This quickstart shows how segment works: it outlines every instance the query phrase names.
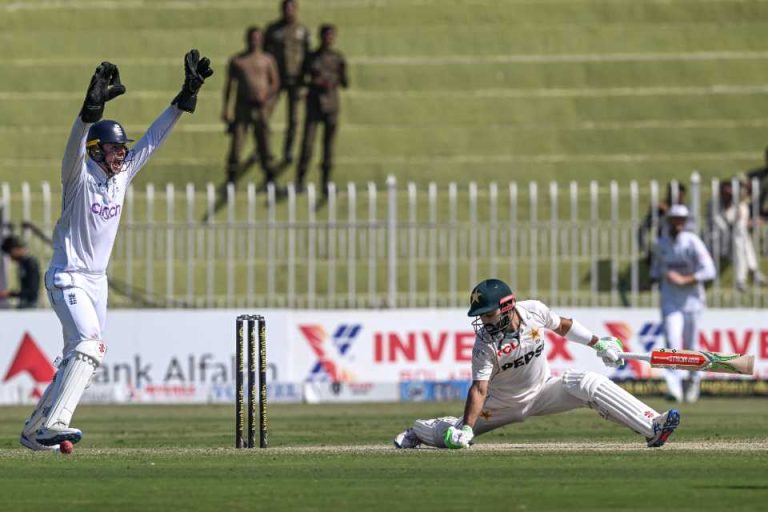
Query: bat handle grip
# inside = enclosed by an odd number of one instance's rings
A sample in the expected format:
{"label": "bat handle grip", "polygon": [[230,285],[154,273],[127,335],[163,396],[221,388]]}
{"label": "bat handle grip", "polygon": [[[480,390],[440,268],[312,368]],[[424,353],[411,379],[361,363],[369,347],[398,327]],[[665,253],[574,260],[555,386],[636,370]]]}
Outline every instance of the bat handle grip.
{"label": "bat handle grip", "polygon": [[620,352],[618,356],[624,359],[634,360],[638,360],[650,362],[651,358],[651,354],[647,353],[625,352]]}

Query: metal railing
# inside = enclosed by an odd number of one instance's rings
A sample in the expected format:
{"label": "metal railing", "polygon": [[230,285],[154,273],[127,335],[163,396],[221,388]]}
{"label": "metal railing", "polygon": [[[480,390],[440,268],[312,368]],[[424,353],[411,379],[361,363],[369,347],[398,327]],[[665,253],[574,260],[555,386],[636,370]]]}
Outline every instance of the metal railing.
{"label": "metal railing", "polygon": [[[111,307],[274,307],[311,308],[464,307],[473,284],[492,275],[506,280],[521,297],[535,297],[557,306],[656,306],[658,294],[649,286],[647,248],[637,236],[649,214],[647,245],[652,245],[658,232],[659,185],[655,180],[641,186],[635,180],[622,187],[617,182],[580,184],[489,184],[406,186],[400,189],[394,177],[389,177],[383,189],[375,184],[330,186],[325,199],[311,184],[304,195],[289,186],[284,196],[271,187],[263,194],[250,182],[243,188],[206,186],[202,191],[190,184],[180,191],[169,183],[161,193],[151,184],[129,188],[109,272],[113,289]],[[60,199],[44,181],[35,192],[26,182],[17,190],[0,183],[0,205],[7,226],[24,226],[21,232],[44,265],[51,252],[48,243]],[[742,293],[721,276],[709,287],[709,303],[716,307],[764,307],[768,301],[766,290],[754,286]],[[697,231],[702,232],[705,199],[717,205],[719,184],[716,180],[704,188],[696,172],[691,178],[687,196]],[[760,255],[765,253],[766,231],[762,226],[752,230],[752,240]],[[757,211],[759,193],[757,179],[752,187],[752,208]],[[704,233],[712,244],[719,244],[718,233]]]}

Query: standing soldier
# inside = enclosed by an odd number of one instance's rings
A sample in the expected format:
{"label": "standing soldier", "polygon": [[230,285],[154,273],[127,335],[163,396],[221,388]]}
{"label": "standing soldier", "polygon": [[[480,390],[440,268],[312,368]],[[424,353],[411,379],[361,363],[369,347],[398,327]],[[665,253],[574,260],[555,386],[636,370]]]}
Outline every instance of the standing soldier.
{"label": "standing soldier", "polygon": [[[669,229],[659,240],[656,247],[650,274],[652,280],[659,283],[663,326],[668,350],[695,350],[698,319],[705,304],[705,293],[703,283],[716,278],[716,269],[712,258],[703,242],[695,233],[684,230],[689,216],[687,207],[682,204],[675,204],[669,208],[666,215]],[[678,401],[696,402],[699,395],[700,375],[696,372],[689,372],[689,378],[684,381],[685,370],[666,369],[665,376],[669,394]]]}
{"label": "standing soldier", "polygon": [[20,439],[22,445],[32,450],[56,450],[65,440],[76,444],[82,437],[82,431],[69,425],[84,391],[104,359],[107,347],[104,336],[107,309],[108,289],[107,271],[129,185],[155,152],[167,139],[183,112],[194,113],[198,94],[205,80],[213,74],[208,58],[202,58],[194,48],[184,58],[185,79],[181,90],[132,148],[127,147],[130,140],[119,122],[102,119],[105,103],[125,93],[117,66],[108,62],[99,65],[91,79],[82,108],[72,127],[62,161],[61,173],[62,191],[62,211],[53,233],[53,255],[44,279],[49,301],[62,326],[63,350],[57,372],[24,426]]}
{"label": "standing soldier", "polygon": [[302,191],[304,187],[304,180],[312,155],[315,133],[318,123],[324,123],[322,173],[321,186],[323,197],[327,197],[327,188],[332,168],[334,144],[340,106],[338,87],[348,88],[346,62],[342,54],[333,48],[336,36],[336,29],[333,25],[325,24],[320,27],[320,47],[308,56],[303,67],[303,76],[307,83],[308,88],[301,153],[297,171],[297,190]]}
{"label": "standing soldier", "polygon": [[555,414],[582,407],[593,408],[603,417],[625,426],[645,437],[647,446],[653,448],[662,446],[679,425],[680,415],[675,408],[660,414],[601,374],[569,368],[560,378],[551,376],[544,349],[544,330],[550,330],[570,341],[591,347],[607,367],[619,367],[623,365],[621,340],[610,337],[599,338],[576,320],[559,316],[538,300],[518,301],[507,284],[497,279],[487,279],[478,284],[471,293],[468,316],[473,317],[476,337],[472,353],[472,382],[466,400],[463,418],[445,417],[426,420],[416,420],[413,426],[394,437],[395,448],[418,448],[421,444],[441,448],[467,448],[475,436],[515,422],[521,422],[529,417]]}
{"label": "standing soldier", "polygon": [[[309,52],[310,44],[310,31],[298,21],[298,4],[296,0],[283,0],[281,4],[282,17],[268,26],[265,37],[265,51],[271,54],[276,61],[280,79],[280,91],[287,92],[287,111],[286,120],[287,124],[283,149],[283,167],[291,164],[293,160],[292,154],[297,122],[297,109],[300,98],[301,76],[302,63]],[[274,96],[273,105],[277,103],[279,96]]]}
{"label": "standing soldier", "polygon": [[[263,33],[259,27],[249,27],[246,32],[246,50],[232,57],[229,62],[227,77],[225,81],[222,115],[222,120],[227,123],[231,138],[227,171],[229,183],[236,183],[240,166],[239,159],[248,129],[253,126],[256,148],[265,177],[265,185],[274,181],[275,175],[269,143],[269,103],[278,91],[280,83],[276,65],[272,55],[262,52]],[[231,93],[235,82],[237,90],[235,98],[234,115],[231,114],[230,103]]]}

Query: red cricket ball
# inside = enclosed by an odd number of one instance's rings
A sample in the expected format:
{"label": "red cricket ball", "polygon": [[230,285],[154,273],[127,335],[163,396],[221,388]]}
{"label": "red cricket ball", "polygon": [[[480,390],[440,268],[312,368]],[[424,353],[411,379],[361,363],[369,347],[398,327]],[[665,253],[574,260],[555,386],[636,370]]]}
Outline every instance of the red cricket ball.
{"label": "red cricket ball", "polygon": [[70,454],[73,452],[74,448],[73,443],[70,441],[63,441],[60,445],[60,452],[64,454]]}

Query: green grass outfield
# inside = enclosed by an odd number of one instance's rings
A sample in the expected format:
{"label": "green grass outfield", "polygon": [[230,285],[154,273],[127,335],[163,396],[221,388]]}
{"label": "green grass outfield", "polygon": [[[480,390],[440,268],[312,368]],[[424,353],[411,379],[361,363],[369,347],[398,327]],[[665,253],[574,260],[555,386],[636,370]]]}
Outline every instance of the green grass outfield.
{"label": "green grass outfield", "polygon": [[[6,407],[0,416],[0,491],[4,510],[120,511],[127,510],[458,510],[640,510],[659,509],[677,511],[763,510],[768,499],[768,433],[768,406],[763,399],[705,399],[695,405],[681,405],[682,425],[665,448],[648,450],[640,437],[585,410],[532,420],[482,436],[473,448],[461,451],[425,449],[401,451],[391,448],[391,437],[415,418],[459,413],[461,403],[440,403],[332,406],[286,405],[270,407],[270,449],[233,450],[233,408],[224,406],[84,406],[77,412],[76,423],[87,434],[72,456],[29,452],[17,446],[18,429],[30,408]],[[668,404],[652,399],[649,404],[663,410]]]}

